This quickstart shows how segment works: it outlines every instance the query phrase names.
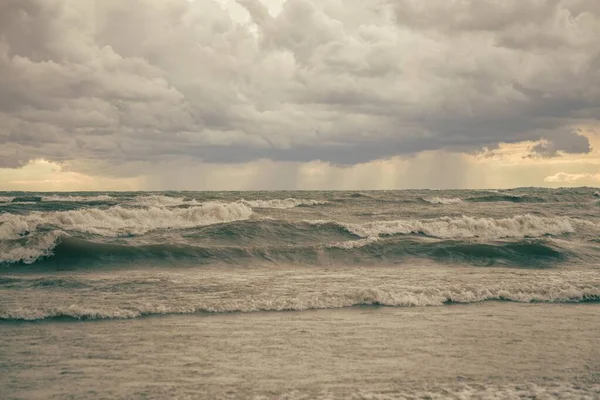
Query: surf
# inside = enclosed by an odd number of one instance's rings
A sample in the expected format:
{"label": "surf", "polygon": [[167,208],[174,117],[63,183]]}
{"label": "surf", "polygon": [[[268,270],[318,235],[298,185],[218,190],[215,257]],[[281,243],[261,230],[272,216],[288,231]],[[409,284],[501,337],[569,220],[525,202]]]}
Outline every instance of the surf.
{"label": "surf", "polygon": [[368,288],[338,293],[319,293],[294,297],[275,297],[222,300],[218,302],[200,301],[196,304],[182,304],[166,305],[159,303],[130,306],[95,307],[91,306],[59,306],[37,309],[22,309],[18,311],[0,311],[0,322],[32,322],[46,320],[95,320],[132,319],[144,317],[180,314],[213,314],[299,311],[373,306],[382,307],[433,307],[474,304],[493,301],[504,301],[521,303],[576,304],[600,302],[600,287],[588,288],[566,287],[554,291],[548,289],[524,291],[520,288],[512,289],[499,286],[480,290],[470,290],[466,288],[459,290],[433,290],[426,293],[412,292],[396,292],[378,288]]}

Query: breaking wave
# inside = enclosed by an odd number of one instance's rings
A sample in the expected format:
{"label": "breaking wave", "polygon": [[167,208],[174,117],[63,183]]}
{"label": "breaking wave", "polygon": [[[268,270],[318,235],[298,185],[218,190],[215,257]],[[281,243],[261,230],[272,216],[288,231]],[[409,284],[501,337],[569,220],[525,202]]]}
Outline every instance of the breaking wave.
{"label": "breaking wave", "polygon": [[435,287],[398,290],[388,289],[384,287],[362,288],[350,290],[300,293],[293,295],[270,293],[240,298],[210,300],[212,299],[197,300],[195,304],[168,304],[160,302],[139,304],[121,307],[117,306],[92,307],[83,305],[78,305],[32,308],[27,308],[16,311],[0,311],[0,320],[11,321],[30,321],[61,318],[85,320],[108,319],[129,319],[152,315],[205,313],[245,313],[265,311],[299,311],[319,309],[334,309],[363,306],[412,307],[439,306],[454,304],[468,304],[489,301],[507,301],[523,303],[587,303],[600,301],[600,287],[592,285],[579,285],[549,282],[549,284],[481,287],[465,286]]}
{"label": "breaking wave", "polygon": [[[0,214],[0,263],[33,263],[42,257],[68,265],[79,262],[111,262],[128,263],[141,260],[162,262],[174,259],[189,260],[200,265],[208,262],[245,263],[249,262],[264,263],[280,262],[306,264],[320,264],[323,256],[336,258],[347,263],[372,261],[381,258],[391,261],[408,257],[427,258],[443,261],[460,261],[472,263],[506,263],[535,265],[544,260],[560,260],[569,253],[540,238],[574,232],[576,225],[585,223],[566,217],[549,218],[526,215],[503,219],[461,217],[457,218],[443,217],[437,219],[378,221],[359,224],[324,221],[289,222],[277,220],[249,219],[253,212],[248,206],[238,203],[207,203],[201,206],[186,208],[159,208],[135,209],[116,207],[105,209],[89,209],[22,215]],[[156,230],[170,230],[158,243],[154,238],[142,244],[130,243],[127,239]],[[343,255],[326,253],[337,249],[348,251],[348,260]],[[500,240],[519,240],[511,243]]]}
{"label": "breaking wave", "polygon": [[74,195],[49,195],[45,196],[35,195],[23,195],[21,196],[0,196],[0,204],[10,203],[15,204],[29,204],[45,202],[49,202],[53,203],[64,202],[92,203],[111,202],[113,203],[119,200],[117,197],[113,197],[109,195],[92,195],[88,196]]}
{"label": "breaking wave", "polygon": [[378,239],[375,237],[370,237],[361,239],[358,240],[342,241],[334,243],[328,244],[325,246],[328,248],[351,249],[359,248],[364,247],[377,241]]}
{"label": "breaking wave", "polygon": [[462,199],[458,198],[443,198],[439,197],[435,196],[437,197],[423,198],[421,199],[425,201],[432,204],[456,204],[463,203]]}
{"label": "breaking wave", "polygon": [[473,202],[502,202],[525,203],[542,203],[547,201],[543,198],[537,197],[524,195],[508,194],[499,194],[495,195],[468,198],[464,201]]}
{"label": "breaking wave", "polygon": [[57,268],[64,269],[89,268],[98,266],[157,265],[175,262],[180,266],[188,265],[193,267],[212,264],[247,265],[283,264],[288,265],[326,265],[333,262],[349,265],[363,265],[380,262],[397,263],[413,259],[429,259],[444,263],[480,265],[485,266],[498,265],[530,267],[542,267],[567,259],[570,255],[569,250],[558,247],[555,243],[537,240],[525,240],[513,242],[474,243],[454,240],[438,241],[424,241],[417,238],[379,240],[373,237],[355,240],[297,245],[267,243],[261,246],[190,244],[181,243],[143,244],[101,243],[52,233],[38,237],[27,246],[14,246],[3,252],[3,262],[33,264],[44,270]]}
{"label": "breaking wave", "polygon": [[40,201],[49,202],[95,202],[116,201],[117,199],[112,197],[108,195],[88,196],[66,195],[68,196],[53,195],[48,196],[44,196],[40,197]]}
{"label": "breaking wave", "polygon": [[61,236],[61,233],[57,231],[35,236],[26,241],[20,240],[21,241],[12,242],[0,241],[0,265],[3,263],[16,263],[21,262],[26,264],[30,264],[43,257],[47,257],[53,255],[53,250],[57,244]]}
{"label": "breaking wave", "polygon": [[[47,202],[50,203],[99,203],[106,202],[110,205],[120,201],[132,206],[162,208],[186,206],[201,206],[203,202],[190,198],[156,194],[140,195],[133,197],[122,197],[107,195],[65,195],[54,194],[50,195],[0,196],[0,204],[16,203],[21,204],[30,204]],[[253,208],[290,209],[296,207],[322,205],[328,201],[308,199],[284,198],[286,199],[266,199],[248,200],[242,199],[235,202]]]}
{"label": "breaking wave", "polygon": [[401,220],[368,222],[363,224],[349,223],[342,223],[334,221],[306,221],[315,225],[336,224],[346,229],[351,233],[363,238],[376,237],[403,234],[423,234],[431,237],[447,239],[482,238],[490,239],[511,238],[539,237],[547,235],[559,235],[574,232],[573,220],[568,217],[558,217],[548,218],[527,214],[504,219],[478,218],[463,216],[458,218],[444,217],[420,220]]}
{"label": "breaking wave", "polygon": [[294,208],[300,206],[307,206],[322,205],[327,203],[326,201],[322,201],[310,199],[303,199],[287,198],[285,199],[254,200],[240,200],[240,203],[244,204],[250,207],[257,208],[266,208],[283,209],[287,209]]}
{"label": "breaking wave", "polygon": [[150,195],[146,196],[139,196],[134,199],[134,204],[141,206],[150,207],[155,207],[159,208],[164,207],[175,207],[183,205],[190,205],[192,206],[199,205],[202,204],[193,199],[187,200],[181,197],[175,197],[160,195]]}
{"label": "breaking wave", "polygon": [[[270,199],[248,200],[242,199],[236,202],[249,207],[256,208],[289,209],[301,206],[310,206],[326,204],[328,202],[309,199],[303,199],[288,198],[284,199]],[[189,206],[193,206],[203,204],[194,199],[188,199],[181,197],[176,197],[161,195],[152,195],[148,196],[140,196],[135,199],[133,203],[140,206],[153,207],[174,207],[186,205]]]}
{"label": "breaking wave", "polygon": [[225,204],[217,203],[205,203],[200,206],[181,209],[148,208],[144,209],[126,208],[117,206],[106,209],[90,208],[78,210],[51,212],[46,213],[34,212],[26,215],[4,214],[0,215],[0,240],[18,239],[31,234],[40,227],[44,227],[111,237],[142,234],[157,229],[179,229],[247,219],[253,214],[252,210],[245,205],[234,203]]}
{"label": "breaking wave", "polygon": [[106,209],[90,208],[80,210],[60,211],[45,213],[35,212],[26,215],[4,214],[0,215],[0,240],[17,239],[33,232],[41,226],[53,227],[67,231],[81,232],[110,237],[128,235],[137,235],[158,229],[179,229],[234,221],[251,218],[252,211],[249,207],[235,203],[224,204],[218,203],[205,203],[200,206],[181,209],[146,208],[142,209],[117,206]]}
{"label": "breaking wave", "polygon": [[200,206],[181,209],[154,208],[140,209],[125,208],[117,206],[106,209],[92,208],[77,210],[50,212],[34,212],[26,215],[8,214],[0,214],[0,263],[10,263],[17,262],[32,263],[41,257],[48,256],[63,235],[90,234],[105,237],[113,237],[137,235],[160,229],[183,229],[248,219],[253,213],[249,207],[236,203],[223,204],[217,203],[207,203]]}

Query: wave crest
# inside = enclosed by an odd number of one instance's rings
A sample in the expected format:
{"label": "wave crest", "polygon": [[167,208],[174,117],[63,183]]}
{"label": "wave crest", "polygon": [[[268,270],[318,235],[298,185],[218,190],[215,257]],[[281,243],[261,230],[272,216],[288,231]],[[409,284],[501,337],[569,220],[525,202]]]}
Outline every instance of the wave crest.
{"label": "wave crest", "polygon": [[53,195],[48,196],[42,196],[40,201],[51,202],[96,202],[111,201],[115,201],[116,199],[108,195],[86,196],[66,195],[68,196]]}
{"label": "wave crest", "polygon": [[327,203],[326,201],[322,201],[310,199],[303,199],[288,198],[284,199],[279,199],[257,200],[240,200],[240,203],[244,204],[250,207],[257,208],[289,209],[294,208],[300,206],[307,206],[322,205]]}
{"label": "wave crest", "polygon": [[78,210],[62,211],[44,213],[36,212],[26,215],[5,214],[0,216],[0,239],[16,239],[32,232],[42,225],[61,229],[67,231],[73,231],[111,237],[126,235],[139,235],[157,229],[188,228],[247,219],[254,213],[249,207],[235,203],[205,203],[200,206],[174,210],[159,208],[136,209],[117,206],[106,209],[91,208]]}
{"label": "wave crest", "polygon": [[458,198],[445,198],[439,197],[435,196],[437,197],[422,198],[422,200],[431,204],[458,204],[463,203],[462,199]]}
{"label": "wave crest", "polygon": [[375,221],[361,224],[349,223],[342,223],[335,221],[306,221],[313,224],[326,224],[331,223],[340,225],[351,233],[363,238],[376,237],[403,234],[423,234],[433,237],[447,239],[482,238],[490,239],[536,237],[548,235],[557,235],[575,232],[571,219],[567,217],[556,217],[552,218],[542,217],[527,214],[504,219],[478,218],[463,216],[458,218],[442,217],[434,219],[414,220]]}
{"label": "wave crest", "polygon": [[497,193],[499,194],[477,197],[472,197],[465,200],[471,202],[484,202],[482,203],[491,202],[502,202],[525,203],[543,203],[547,201],[543,198],[526,195],[512,194]]}
{"label": "wave crest", "polygon": [[383,240],[371,237],[358,240],[298,245],[285,244],[256,246],[238,245],[218,245],[191,243],[130,244],[98,242],[62,235],[29,243],[27,252],[19,243],[12,245],[13,252],[4,251],[11,261],[29,264],[36,261],[36,257],[51,256],[43,260],[37,267],[45,271],[54,267],[73,269],[112,265],[116,266],[156,264],[177,261],[179,265],[199,266],[212,264],[245,265],[283,264],[290,265],[321,265],[335,261],[347,265],[363,265],[383,259],[393,263],[414,259],[428,259],[443,263],[487,266],[496,265],[522,266],[526,268],[544,267],[568,258],[571,253],[566,249],[539,240],[524,240],[516,242],[474,243],[453,240],[443,241],[427,241],[403,238]]}
{"label": "wave crest", "polygon": [[194,304],[142,303],[126,307],[77,305],[19,309],[11,311],[7,310],[0,313],[0,320],[38,320],[60,318],[91,320],[96,319],[127,319],[150,315],[206,313],[225,313],[238,312],[245,313],[265,311],[300,311],[318,309],[333,309],[362,306],[413,307],[440,306],[452,304],[468,304],[489,301],[509,301],[523,303],[583,303],[600,301],[600,287],[592,285],[578,285],[549,283],[540,285],[493,286],[489,287],[453,286],[446,288],[435,287],[400,290],[393,290],[383,287],[366,288],[343,291],[329,291],[283,296],[277,293],[241,298],[210,300],[199,300]]}
{"label": "wave crest", "polygon": [[5,263],[16,263],[21,262],[27,264],[31,264],[43,257],[49,256],[53,254],[53,250],[56,246],[61,236],[61,233],[55,231],[32,237],[31,239],[27,240],[25,244],[17,242],[0,241],[0,264]]}
{"label": "wave crest", "polygon": [[206,203],[200,206],[183,209],[150,208],[144,209],[125,208],[117,206],[106,209],[91,208],[78,210],[50,212],[46,213],[36,212],[26,215],[0,214],[0,247],[1,253],[0,262],[33,262],[38,258],[49,254],[63,232],[85,233],[107,237],[115,237],[127,235],[138,235],[160,229],[183,229],[248,219],[254,213],[249,207],[238,203]]}
{"label": "wave crest", "polygon": [[[301,206],[310,206],[326,204],[328,202],[310,199],[284,198],[286,199],[268,199],[248,200],[242,199],[236,202],[252,208],[290,209]],[[194,199],[189,200],[182,197],[176,197],[161,195],[152,195],[148,196],[140,196],[135,199],[134,204],[147,207],[175,207],[185,205],[193,206],[203,204]]]}
{"label": "wave crest", "polygon": [[148,196],[139,196],[134,199],[134,204],[141,206],[148,207],[155,207],[159,208],[170,207],[175,207],[183,205],[188,205],[192,206],[202,204],[193,199],[191,201],[181,197],[176,197],[161,195],[150,195]]}

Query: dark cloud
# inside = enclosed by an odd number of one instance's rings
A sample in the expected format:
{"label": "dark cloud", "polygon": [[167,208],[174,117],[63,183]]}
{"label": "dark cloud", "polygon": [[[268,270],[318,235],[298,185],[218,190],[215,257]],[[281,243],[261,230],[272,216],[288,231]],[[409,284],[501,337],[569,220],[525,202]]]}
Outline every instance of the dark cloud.
{"label": "dark cloud", "polygon": [[597,117],[600,106],[600,47],[600,4],[592,0],[506,0],[429,1],[393,0],[376,2],[288,0],[274,17],[259,0],[238,0],[250,15],[247,22],[236,20],[214,0],[112,0],[98,1],[62,0],[4,0],[0,4],[0,167],[18,167],[34,158],[94,160],[94,165],[160,161],[164,156],[227,163],[264,159],[283,161],[323,160],[344,165],[426,150],[472,151],[504,142],[545,139],[531,149],[534,156],[590,152],[589,142],[572,128]]}
{"label": "dark cloud", "polygon": [[578,132],[572,132],[565,134],[557,134],[549,136],[542,141],[531,148],[531,157],[543,157],[545,158],[560,156],[561,153],[572,154],[587,153],[591,151],[591,147],[588,138],[582,135]]}

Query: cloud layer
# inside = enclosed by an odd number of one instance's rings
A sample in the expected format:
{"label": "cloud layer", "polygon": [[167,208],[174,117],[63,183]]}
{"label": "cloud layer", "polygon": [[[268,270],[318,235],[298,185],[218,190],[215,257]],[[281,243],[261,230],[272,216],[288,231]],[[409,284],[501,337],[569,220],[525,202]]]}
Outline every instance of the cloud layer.
{"label": "cloud layer", "polygon": [[113,175],[135,176],[139,171],[115,166],[190,160],[206,163],[239,163],[265,159],[290,162],[320,161],[348,165],[429,150],[465,152],[496,148],[498,144],[543,140],[531,148],[531,156],[542,157],[590,152],[589,140],[575,128],[600,116],[600,2],[593,0],[483,0],[447,1],[393,0],[372,2],[355,0],[287,0],[276,16],[259,0],[238,0],[237,13],[213,0],[5,0],[0,3],[0,168],[18,168],[31,160],[72,161],[98,175],[109,164]]}

